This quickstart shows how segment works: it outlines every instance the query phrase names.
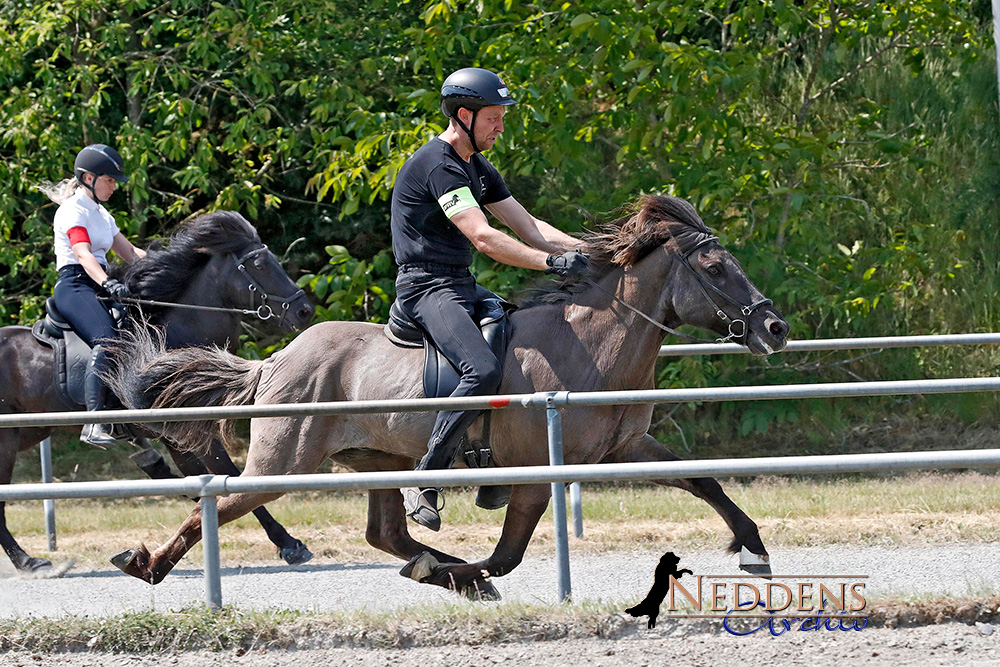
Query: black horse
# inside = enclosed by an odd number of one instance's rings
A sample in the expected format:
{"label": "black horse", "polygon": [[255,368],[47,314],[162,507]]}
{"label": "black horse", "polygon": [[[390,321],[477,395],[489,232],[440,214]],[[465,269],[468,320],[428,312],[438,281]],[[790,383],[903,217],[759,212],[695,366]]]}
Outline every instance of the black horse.
{"label": "black horse", "polygon": [[[164,246],[151,247],[146,257],[128,266],[113,265],[112,273],[129,287],[132,294],[139,300],[210,307],[218,310],[195,310],[177,307],[141,305],[143,318],[165,329],[168,346],[214,345],[233,350],[238,346],[241,318],[246,311],[256,311],[262,318],[272,312],[285,330],[303,329],[311,323],[313,307],[262,242],[253,226],[238,213],[222,211],[200,216],[181,227]],[[54,351],[37,340],[28,326],[0,327],[0,412],[4,414],[80,410],[84,407],[69,401],[57,387]],[[219,441],[211,443],[209,452],[198,457],[177,450],[169,440],[161,440],[184,475],[213,474],[239,475],[239,471]],[[52,428],[0,428],[0,484],[10,484],[16,455],[48,436]],[[287,563],[307,561],[311,554],[301,542],[291,537],[264,508],[255,514]],[[0,544],[18,571],[35,571],[52,567],[49,561],[29,556],[14,539],[5,522],[5,504],[0,501]],[[141,436],[132,441],[143,449],[132,456],[150,476],[164,477],[173,475],[163,459]]]}

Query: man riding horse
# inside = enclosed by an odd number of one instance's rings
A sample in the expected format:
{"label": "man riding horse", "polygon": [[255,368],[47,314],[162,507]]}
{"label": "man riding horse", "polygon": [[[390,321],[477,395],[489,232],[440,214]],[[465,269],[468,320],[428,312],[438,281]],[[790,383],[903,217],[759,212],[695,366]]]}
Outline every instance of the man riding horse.
{"label": "man riding horse", "polygon": [[[516,104],[504,82],[494,72],[477,68],[463,68],[447,77],[441,89],[441,110],[449,120],[447,129],[415,152],[401,168],[392,194],[391,223],[393,252],[399,268],[396,284],[398,305],[460,373],[460,382],[450,397],[493,394],[501,381],[501,366],[472,318],[479,298],[475,277],[468,271],[472,261],[471,245],[494,260],[515,267],[535,269],[570,277],[582,275],[587,267],[587,256],[574,250],[579,241],[531,215],[511,194],[497,169],[481,154],[492,147],[504,129],[503,118],[509,105]],[[427,449],[416,470],[450,468],[464,433],[481,412],[477,411],[443,411],[438,414]],[[403,489],[407,516],[435,532],[440,528],[440,488]],[[512,230],[523,243],[490,226],[484,208]]]}

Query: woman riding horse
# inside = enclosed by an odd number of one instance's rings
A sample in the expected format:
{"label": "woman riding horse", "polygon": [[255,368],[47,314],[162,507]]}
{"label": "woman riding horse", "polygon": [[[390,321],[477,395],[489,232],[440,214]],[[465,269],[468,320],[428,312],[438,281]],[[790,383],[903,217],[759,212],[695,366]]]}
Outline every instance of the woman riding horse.
{"label": "woman riding horse", "polygon": [[[84,381],[86,410],[92,411],[104,410],[107,406],[108,391],[99,375],[108,365],[102,341],[114,339],[118,333],[107,302],[100,299],[99,295],[119,301],[129,297],[129,290],[124,284],[108,276],[108,251],[112,250],[123,260],[130,263],[145,256],[145,251],[134,246],[119,230],[114,218],[103,205],[116,191],[118,183],[127,183],[122,157],[115,149],[103,144],[91,144],[82,149],[75,158],[73,178],[42,189],[58,206],[54,221],[54,245],[59,276],[53,294],[55,305],[79,336],[93,350]],[[89,424],[84,426],[80,440],[103,448],[115,443],[109,424]]]}

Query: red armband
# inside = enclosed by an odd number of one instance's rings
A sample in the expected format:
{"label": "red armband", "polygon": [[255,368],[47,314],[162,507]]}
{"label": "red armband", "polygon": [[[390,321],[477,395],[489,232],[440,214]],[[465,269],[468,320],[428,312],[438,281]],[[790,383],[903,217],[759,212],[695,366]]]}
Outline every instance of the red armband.
{"label": "red armband", "polygon": [[71,247],[79,243],[91,243],[87,229],[81,225],[70,229],[67,231]]}

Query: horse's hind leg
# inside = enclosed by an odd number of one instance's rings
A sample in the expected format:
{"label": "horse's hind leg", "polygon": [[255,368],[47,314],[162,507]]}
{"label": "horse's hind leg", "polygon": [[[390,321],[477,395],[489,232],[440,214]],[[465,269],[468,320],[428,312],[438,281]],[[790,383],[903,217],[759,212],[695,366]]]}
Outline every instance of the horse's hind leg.
{"label": "horse's hind leg", "polygon": [[[196,456],[192,453],[179,450],[174,444],[167,440],[163,440],[172,458],[184,475],[201,475],[207,471],[219,475],[239,476],[241,472],[232,460],[219,438],[213,438],[205,456]],[[289,565],[303,564],[313,557],[312,552],[299,540],[291,536],[287,531],[269,512],[264,506],[253,509],[253,514],[265,531],[269,540],[278,548],[281,558]]]}
{"label": "horse's hind leg", "polygon": [[[142,544],[135,548],[124,551],[111,558],[111,562],[125,573],[143,580],[151,584],[158,584],[201,538],[202,521],[200,502],[185,520],[172,538],[152,553]],[[236,494],[219,498],[218,502],[219,526],[240,518],[262,504],[269,502],[284,494],[278,493],[268,494]]]}
{"label": "horse's hind leg", "polygon": [[[652,480],[658,484],[672,486],[686,490],[706,502],[715,509],[733,532],[734,538],[729,548],[732,553],[740,553],[740,568],[752,574],[766,576],[771,574],[768,554],[761,540],[757,525],[726,495],[721,486],[714,478]],[[647,433],[629,447],[603,462],[644,462],[681,460],[677,456]]]}
{"label": "horse's hind leg", "polygon": [[[32,572],[51,567],[51,562],[47,560],[29,556],[16,541],[7,526],[5,515],[5,503],[0,501],[0,544],[16,569],[20,572]],[[19,447],[18,429],[0,429],[5,433],[0,434],[0,479],[0,485],[11,484],[14,463]]]}

